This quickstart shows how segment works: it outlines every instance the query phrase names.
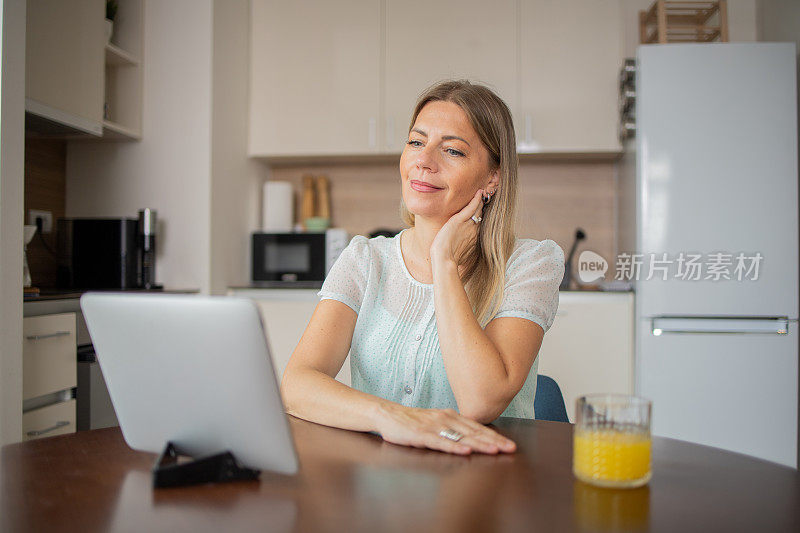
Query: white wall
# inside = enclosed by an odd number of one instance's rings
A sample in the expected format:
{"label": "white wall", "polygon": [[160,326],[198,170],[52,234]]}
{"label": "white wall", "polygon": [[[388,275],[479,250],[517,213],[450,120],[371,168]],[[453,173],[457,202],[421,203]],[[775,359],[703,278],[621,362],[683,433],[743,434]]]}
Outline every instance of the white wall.
{"label": "white wall", "polygon": [[798,57],[797,66],[798,74],[798,109],[800,113],[800,0],[758,0],[758,30],[759,40],[770,42],[796,42]]}
{"label": "white wall", "polygon": [[[728,0],[729,41],[734,42],[752,42],[757,40],[756,23],[756,0]],[[635,57],[635,50],[639,43],[639,11],[649,9],[654,0],[621,0],[624,23],[623,48],[624,57]]]}
{"label": "white wall", "polygon": [[160,222],[157,243],[157,281],[172,288],[197,288],[208,293],[210,286],[210,254],[211,194],[211,160],[212,0],[172,0],[146,3],[144,21],[142,141],[136,142],[101,143],[93,142],[70,142],[67,150],[66,215],[70,217],[91,216],[136,216],[140,207],[156,208]]}
{"label": "white wall", "polygon": [[795,42],[800,52],[800,2],[796,0],[758,0],[757,12],[758,18],[758,28],[759,40],[771,42]]}
{"label": "white wall", "polygon": [[249,233],[256,228],[262,167],[247,158],[249,59],[249,0],[173,0],[145,4],[144,50],[143,125],[141,142],[127,143],[72,142],[68,146],[66,216],[135,216],[139,207],[155,207],[161,222],[157,242],[156,280],[169,288],[199,288],[201,292],[223,294],[229,285],[243,285],[249,281]]}
{"label": "white wall", "polygon": [[261,176],[264,171],[263,165],[247,158],[247,146],[249,107],[249,59],[250,0],[215,0],[213,16],[213,46],[211,203],[211,293],[224,294],[228,286],[247,285],[250,278],[250,233],[258,227]]}
{"label": "white wall", "polygon": [[0,74],[0,431],[0,445],[21,440],[22,414],[22,309],[23,287],[22,278],[24,162],[24,125],[25,35],[26,7],[25,0],[0,0],[0,13],[2,32],[0,51],[2,58],[2,70]]}

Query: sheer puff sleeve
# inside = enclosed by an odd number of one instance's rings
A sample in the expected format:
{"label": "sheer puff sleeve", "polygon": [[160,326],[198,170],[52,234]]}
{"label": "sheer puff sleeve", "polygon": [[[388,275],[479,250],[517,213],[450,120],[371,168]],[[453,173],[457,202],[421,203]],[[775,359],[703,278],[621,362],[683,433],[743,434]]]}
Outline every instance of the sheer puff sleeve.
{"label": "sheer puff sleeve", "polygon": [[559,287],[564,275],[564,252],[555,242],[549,239],[542,241],[524,239],[508,260],[503,300],[498,312],[493,318],[508,317],[517,317],[530,320],[541,326],[545,333],[552,326],[559,303]]}
{"label": "sheer puff sleeve", "polygon": [[369,275],[371,258],[369,242],[365,236],[355,235],[334,263],[326,277],[321,289],[317,294],[320,300],[329,299],[338,300],[351,308],[358,314],[363,301]]}

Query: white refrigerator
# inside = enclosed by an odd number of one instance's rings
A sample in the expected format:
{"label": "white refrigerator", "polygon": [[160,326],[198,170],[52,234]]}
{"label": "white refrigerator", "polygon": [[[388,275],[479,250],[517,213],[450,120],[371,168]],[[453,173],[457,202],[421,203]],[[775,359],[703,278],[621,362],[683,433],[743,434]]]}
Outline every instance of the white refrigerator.
{"label": "white refrigerator", "polygon": [[635,292],[635,392],[653,401],[652,433],[743,453],[797,468],[798,451],[798,146],[795,43],[723,43],[646,45],[637,49],[635,80],[635,137],[627,140],[619,169],[619,251],[614,272],[618,278],[632,280]]}

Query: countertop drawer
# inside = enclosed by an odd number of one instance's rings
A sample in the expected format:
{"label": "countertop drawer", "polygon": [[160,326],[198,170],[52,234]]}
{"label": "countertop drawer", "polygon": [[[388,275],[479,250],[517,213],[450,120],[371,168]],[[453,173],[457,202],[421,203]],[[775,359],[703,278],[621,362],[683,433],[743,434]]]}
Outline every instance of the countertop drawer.
{"label": "countertop drawer", "polygon": [[76,432],[76,401],[75,399],[64,402],[58,403],[30,411],[24,413],[22,418],[23,434],[23,441]]}
{"label": "countertop drawer", "polygon": [[76,341],[76,313],[63,313],[23,318],[23,399],[25,400],[77,386]]}

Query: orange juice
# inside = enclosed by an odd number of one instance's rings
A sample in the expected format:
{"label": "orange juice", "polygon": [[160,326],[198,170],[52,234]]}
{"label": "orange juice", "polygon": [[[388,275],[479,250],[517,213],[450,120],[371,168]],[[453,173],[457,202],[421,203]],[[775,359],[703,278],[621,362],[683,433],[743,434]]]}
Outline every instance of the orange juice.
{"label": "orange juice", "polygon": [[648,482],[651,476],[651,440],[648,432],[621,431],[610,429],[591,430],[585,429],[576,429],[574,435],[573,471],[576,477],[582,481],[596,485],[612,487],[633,487],[640,486]]}

